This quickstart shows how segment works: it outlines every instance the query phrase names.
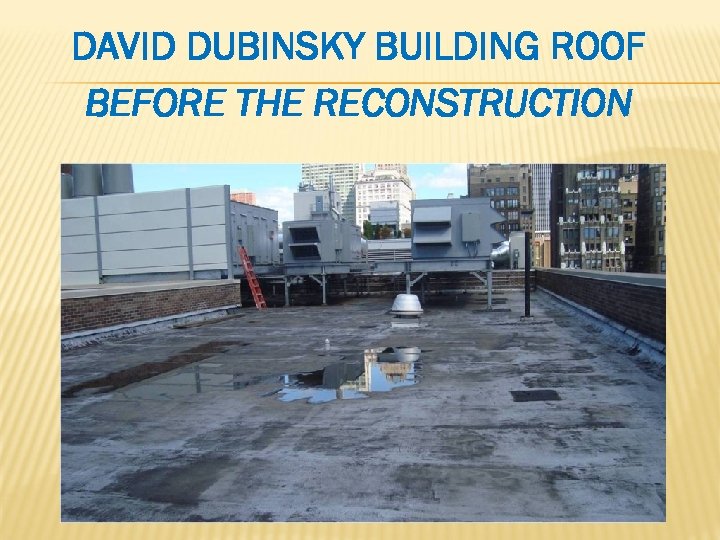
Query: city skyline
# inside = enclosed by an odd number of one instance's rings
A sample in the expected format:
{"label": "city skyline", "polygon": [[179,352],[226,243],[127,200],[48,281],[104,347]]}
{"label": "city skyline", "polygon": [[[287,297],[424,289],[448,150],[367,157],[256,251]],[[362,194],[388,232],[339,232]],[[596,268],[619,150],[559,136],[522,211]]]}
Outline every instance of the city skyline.
{"label": "city skyline", "polygon": [[[228,184],[232,190],[244,189],[256,193],[257,205],[278,210],[280,222],[293,219],[293,193],[297,192],[301,178],[301,163],[293,164],[133,164],[135,192],[142,192]],[[446,198],[450,192],[457,197],[467,194],[467,163],[438,163],[436,164],[408,164],[408,172],[418,199]],[[366,168],[373,164],[364,162]]]}

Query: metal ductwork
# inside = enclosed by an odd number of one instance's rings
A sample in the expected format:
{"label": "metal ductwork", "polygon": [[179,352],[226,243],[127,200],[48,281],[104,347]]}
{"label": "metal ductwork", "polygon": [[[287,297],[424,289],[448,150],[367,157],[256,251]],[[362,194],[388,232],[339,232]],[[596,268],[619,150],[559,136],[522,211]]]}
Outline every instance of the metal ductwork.
{"label": "metal ductwork", "polygon": [[61,165],[61,198],[65,199],[117,194],[122,193],[134,193],[134,186],[132,165],[128,164],[77,164],[73,165]]}
{"label": "metal ductwork", "polygon": [[69,199],[73,198],[74,194],[73,178],[72,174],[61,173],[61,199]]}
{"label": "metal ductwork", "polygon": [[102,185],[103,193],[107,195],[121,193],[133,193],[134,191],[132,166],[129,164],[102,164]]}
{"label": "metal ductwork", "polygon": [[102,167],[98,164],[85,164],[81,165],[73,165],[73,187],[74,185],[73,196],[76,197],[98,196],[103,194],[102,183]]}

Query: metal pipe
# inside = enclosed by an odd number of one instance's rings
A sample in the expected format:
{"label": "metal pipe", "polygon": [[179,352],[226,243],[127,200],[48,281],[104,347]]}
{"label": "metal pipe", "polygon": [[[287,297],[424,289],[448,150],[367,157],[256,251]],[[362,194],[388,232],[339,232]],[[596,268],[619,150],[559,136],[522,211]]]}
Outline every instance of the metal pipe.
{"label": "metal pipe", "polygon": [[525,317],[530,317],[530,271],[531,259],[530,255],[531,243],[531,233],[527,231],[525,233],[525,255],[524,260],[525,269],[524,267],[525,275]]}
{"label": "metal pipe", "polygon": [[327,305],[326,290],[326,275],[323,270],[322,279],[322,304],[323,306]]}
{"label": "metal pipe", "polygon": [[492,270],[488,270],[487,275],[486,281],[487,287],[487,308],[488,310],[492,310]]}

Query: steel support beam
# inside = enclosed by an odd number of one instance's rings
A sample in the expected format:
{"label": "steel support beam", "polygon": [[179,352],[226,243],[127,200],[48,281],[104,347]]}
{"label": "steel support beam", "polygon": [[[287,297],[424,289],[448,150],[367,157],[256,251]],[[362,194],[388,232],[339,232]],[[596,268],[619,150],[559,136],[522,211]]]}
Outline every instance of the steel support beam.
{"label": "steel support beam", "polygon": [[531,255],[530,251],[531,249],[531,233],[527,231],[525,233],[524,259],[525,295],[525,317],[530,317],[530,277]]}
{"label": "steel support beam", "polygon": [[308,277],[312,279],[322,287],[322,305],[327,305],[326,288],[326,276],[324,273],[321,275],[321,279],[319,279],[313,275],[309,275]]}
{"label": "steel support beam", "polygon": [[492,309],[492,270],[489,270],[486,275],[487,275],[486,281],[487,285],[487,309],[490,310]]}
{"label": "steel support beam", "polygon": [[326,276],[324,272],[322,275],[322,304],[323,306],[327,305],[326,288]]}

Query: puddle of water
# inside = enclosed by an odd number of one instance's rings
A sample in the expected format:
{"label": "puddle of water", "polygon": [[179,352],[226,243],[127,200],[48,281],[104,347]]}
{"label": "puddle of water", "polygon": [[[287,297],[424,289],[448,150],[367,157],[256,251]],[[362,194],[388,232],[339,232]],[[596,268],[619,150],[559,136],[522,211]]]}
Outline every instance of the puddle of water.
{"label": "puddle of water", "polygon": [[198,365],[193,372],[181,372],[157,377],[151,381],[147,381],[143,384],[133,385],[121,391],[122,395],[127,398],[152,399],[169,399],[207,392],[232,388],[233,378],[232,374],[214,374],[201,372]]}
{"label": "puddle of water", "polygon": [[242,390],[252,386],[277,382],[277,376],[269,375],[259,375],[249,376],[238,373],[208,373],[200,368],[207,367],[222,366],[222,364],[203,363],[194,366],[191,371],[174,372],[143,381],[139,384],[129,386],[119,392],[125,398],[149,400],[160,400],[187,397],[197,394]]}
{"label": "puddle of water", "polygon": [[212,341],[183,351],[161,361],[149,362],[111,373],[101,377],[73,385],[62,393],[63,398],[71,398],[78,394],[86,392],[110,392],[150,378],[154,378],[158,376],[190,364],[194,364],[216,355],[226,352],[231,346],[244,346],[248,344],[236,341]]}
{"label": "puddle of water", "polygon": [[324,403],[338,399],[363,399],[375,392],[386,392],[399,387],[415,385],[419,380],[421,350],[416,347],[389,347],[368,349],[363,352],[363,362],[342,362],[331,364],[320,370],[283,376],[283,387],[277,393],[281,401],[287,402],[305,399],[308,403]]}
{"label": "puddle of water", "polygon": [[[162,362],[147,363],[73,386],[64,392],[63,397],[70,397],[92,393],[117,391],[121,399],[168,400],[190,397],[199,394],[241,390],[258,385],[275,385],[279,379],[277,375],[248,375],[240,373],[217,373],[225,364],[204,360],[210,356],[226,351],[234,342],[215,342],[184,351]],[[421,352],[419,348],[405,347],[371,349],[365,350],[362,359],[354,362],[345,360],[346,356],[328,355],[327,361],[333,362],[321,370],[282,376],[283,387],[264,395],[278,395],[282,401],[306,400],[311,403],[320,403],[340,399],[360,399],[368,397],[368,393],[389,391],[396,387],[416,384],[421,367],[419,361]]]}

